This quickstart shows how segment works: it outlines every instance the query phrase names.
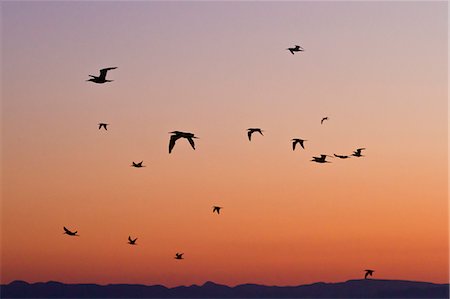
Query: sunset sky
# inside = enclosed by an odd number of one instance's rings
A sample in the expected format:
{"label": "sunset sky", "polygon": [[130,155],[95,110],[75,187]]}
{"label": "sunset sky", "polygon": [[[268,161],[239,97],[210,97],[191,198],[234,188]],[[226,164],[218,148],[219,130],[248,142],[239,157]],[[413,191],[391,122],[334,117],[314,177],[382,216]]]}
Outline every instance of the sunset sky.
{"label": "sunset sky", "polygon": [[[254,283],[276,285],[295,285],[320,281],[333,282],[364,278],[364,269],[375,269],[374,278],[415,280],[449,283],[447,118],[448,2],[36,2],[1,1],[2,136],[1,284],[18,279],[33,282],[53,280],[69,283],[131,283],[175,285],[201,284],[208,280],[224,284]],[[179,140],[172,154],[168,154],[169,131],[190,131],[198,136],[195,152],[185,140]],[[332,163],[322,164],[310,162],[312,156],[323,154],[350,154],[358,147],[366,148],[361,158],[329,159]],[[85,81],[101,68],[116,66],[107,76],[115,82],[100,84]],[[255,135],[249,143],[246,128],[262,127],[265,136]],[[305,148],[292,151],[291,138],[306,138]],[[306,51],[292,55],[286,49],[298,43]],[[63,226],[79,232],[80,238],[63,235]],[[127,236],[138,237],[137,246],[128,246]],[[146,168],[130,168],[131,163],[143,160]],[[212,214],[212,205],[224,206],[220,215]],[[109,123],[108,131],[98,130],[98,122]],[[173,259],[176,252],[185,252],[183,261]],[[322,126],[319,121],[327,115],[329,119]]]}

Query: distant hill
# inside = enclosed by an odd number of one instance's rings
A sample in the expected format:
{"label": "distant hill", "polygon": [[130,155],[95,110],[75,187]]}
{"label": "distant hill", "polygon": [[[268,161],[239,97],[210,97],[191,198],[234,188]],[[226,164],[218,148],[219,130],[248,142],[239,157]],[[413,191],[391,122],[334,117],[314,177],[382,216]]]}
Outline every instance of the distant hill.
{"label": "distant hill", "polygon": [[57,282],[36,283],[30,284],[23,281],[14,281],[6,285],[1,285],[0,298],[449,298],[449,284],[438,284],[423,282],[395,280],[387,280],[369,279],[367,280],[353,280],[337,283],[325,283],[321,282],[307,285],[291,286],[269,286],[253,284],[244,284],[233,287],[207,282],[202,285],[182,286],[171,288],[159,285],[150,286],[133,284],[111,284],[107,285],[87,284],[65,284]]}

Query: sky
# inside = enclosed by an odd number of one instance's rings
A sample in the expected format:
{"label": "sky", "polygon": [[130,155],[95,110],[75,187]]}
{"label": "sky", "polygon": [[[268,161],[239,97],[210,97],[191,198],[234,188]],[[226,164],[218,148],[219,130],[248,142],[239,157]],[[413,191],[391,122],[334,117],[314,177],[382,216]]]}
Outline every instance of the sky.
{"label": "sky", "polygon": [[[375,269],[374,278],[414,280],[449,283],[447,118],[448,12],[447,2],[61,2],[29,2],[1,1],[2,123],[1,284],[17,279],[32,282],[55,280],[68,283],[131,283],[175,285],[201,284],[208,280],[229,285],[252,283],[275,285],[295,285],[320,281],[335,282],[363,278],[363,269]],[[168,154],[169,131],[193,132],[197,137],[195,152],[184,139],[178,141],[172,153]],[[365,148],[362,158],[332,159],[326,164],[311,163],[311,157],[323,154],[350,154],[357,148]],[[85,81],[105,67],[118,67],[107,74],[113,82],[100,84]],[[262,127],[265,136],[255,135],[249,143],[246,128]],[[292,150],[291,138],[306,138],[305,149]],[[80,238],[63,235],[63,226],[78,231]],[[291,56],[287,48],[299,44],[306,50]],[[137,246],[128,246],[127,236],[138,237]],[[131,163],[144,160],[145,168],[130,168]],[[221,215],[212,214],[212,205],[222,206]],[[98,130],[98,122],[109,123],[108,131]],[[175,252],[184,252],[184,261],[174,260]]]}

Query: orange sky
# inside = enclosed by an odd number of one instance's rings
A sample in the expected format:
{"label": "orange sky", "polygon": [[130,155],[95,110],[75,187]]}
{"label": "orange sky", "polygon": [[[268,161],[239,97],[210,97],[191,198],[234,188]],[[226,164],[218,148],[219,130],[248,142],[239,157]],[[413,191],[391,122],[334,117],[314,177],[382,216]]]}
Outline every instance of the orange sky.
{"label": "orange sky", "polygon": [[[344,2],[226,3],[198,2],[72,3],[50,2],[2,2],[2,236],[1,283],[14,280],[110,283],[134,283],[174,285],[200,283],[208,280],[231,285],[248,282],[283,285],[362,278],[364,268],[376,269],[374,278],[421,280],[448,284],[447,69],[447,2]],[[358,147],[366,147],[365,157],[320,164],[309,162],[314,154],[349,154]],[[199,136],[195,152],[184,139],[178,142],[172,154],[168,155],[169,132],[175,130],[192,132]],[[107,76],[116,81],[100,86],[84,80],[108,65],[119,67]],[[266,132],[249,142],[245,134],[248,127],[260,127]],[[292,152],[290,138],[306,138],[305,148]],[[293,56],[284,49],[298,43],[306,50]],[[62,226],[79,231],[79,239],[63,235]],[[138,237],[138,246],[127,246],[127,235]],[[97,122],[111,123],[107,132],[97,130]],[[131,161],[143,161],[147,168],[130,168]],[[224,206],[221,215],[212,214],[212,205]],[[185,252],[184,261],[173,260],[174,252]],[[330,120],[319,125],[325,115]]]}

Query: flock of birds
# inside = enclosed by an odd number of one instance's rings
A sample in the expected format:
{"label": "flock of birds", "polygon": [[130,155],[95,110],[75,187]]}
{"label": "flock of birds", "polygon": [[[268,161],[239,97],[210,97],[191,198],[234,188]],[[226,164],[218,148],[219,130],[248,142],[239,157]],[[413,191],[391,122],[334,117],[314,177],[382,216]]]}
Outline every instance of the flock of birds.
{"label": "flock of birds", "polygon": [[[173,150],[177,141],[181,138],[187,139],[192,148],[195,150],[195,144],[194,139],[198,138],[192,132],[172,131],[170,137],[168,151],[169,149],[169,155]],[[334,157],[326,154],[321,154],[320,157],[312,157],[312,162],[321,163],[332,163],[326,160],[327,157],[345,159],[352,157],[350,156],[359,157],[363,157],[361,151],[366,149],[364,148],[358,148],[350,155],[342,155],[334,154]],[[101,84],[108,82],[113,82],[113,80],[106,79],[108,71],[116,69],[118,67],[108,67],[100,70],[99,76],[89,75],[91,78],[85,81]],[[258,133],[264,137],[263,130],[260,128],[248,128],[247,131],[248,140],[251,141],[253,133]],[[308,140],[297,138],[295,138],[291,140],[292,142],[292,148],[294,152],[298,143],[305,150],[304,142]],[[297,52],[301,52],[305,50],[300,46],[296,45],[286,49],[294,55]],[[79,236],[76,231],[72,231],[64,226],[64,234],[71,236]],[[131,167],[140,168],[145,167],[142,162],[136,162],[132,161]],[[137,245],[136,242],[138,238],[132,238],[128,235],[128,245]],[[108,123],[98,123],[98,129],[108,130]],[[369,276],[373,275],[374,270],[366,269],[365,272],[365,280]],[[174,258],[177,260],[182,260],[184,253],[180,253],[176,252]],[[214,206],[212,212],[215,213],[220,214],[220,210],[224,207]],[[321,125],[329,118],[324,116],[321,120]]]}

